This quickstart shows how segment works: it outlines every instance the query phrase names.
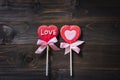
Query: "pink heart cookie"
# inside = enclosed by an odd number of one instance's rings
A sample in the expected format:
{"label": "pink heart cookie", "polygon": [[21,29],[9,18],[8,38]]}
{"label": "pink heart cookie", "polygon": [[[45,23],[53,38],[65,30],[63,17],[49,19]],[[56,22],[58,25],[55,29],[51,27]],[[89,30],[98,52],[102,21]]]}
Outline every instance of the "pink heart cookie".
{"label": "pink heart cookie", "polygon": [[47,42],[54,37],[57,37],[58,35],[58,30],[57,26],[53,25],[48,25],[50,26],[44,25],[43,25],[39,27],[37,32],[39,37],[40,38],[45,41]]}
{"label": "pink heart cookie", "polygon": [[70,44],[74,42],[79,38],[81,34],[81,30],[80,27],[79,27],[76,25],[69,25],[71,26],[67,25],[65,25],[61,28],[60,32],[61,36],[63,39],[65,41]]}

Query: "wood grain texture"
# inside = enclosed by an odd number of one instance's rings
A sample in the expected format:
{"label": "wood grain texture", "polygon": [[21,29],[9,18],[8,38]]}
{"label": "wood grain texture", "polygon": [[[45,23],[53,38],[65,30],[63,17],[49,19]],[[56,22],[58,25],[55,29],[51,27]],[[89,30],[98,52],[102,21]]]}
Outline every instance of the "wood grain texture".
{"label": "wood grain texture", "polygon": [[[10,27],[16,31],[17,33],[11,43],[7,43],[3,45],[0,44],[0,80],[56,80],[110,80],[120,80],[120,63],[119,65],[120,57],[120,36],[119,38],[120,32],[120,13],[119,9],[120,5],[119,6],[120,1],[118,0],[99,0],[63,0],[59,1],[55,0],[14,0],[0,0],[0,24],[8,25]],[[36,44],[38,37],[36,32],[38,27],[43,24],[49,25],[52,24],[56,25],[60,29],[62,25],[69,24],[69,25],[74,24],[78,25],[81,27],[82,33],[81,38],[78,40],[84,40],[85,42],[82,46],[78,46],[82,49],[81,50],[80,54],[76,54],[73,50],[73,73],[74,73],[73,77],[69,77],[69,53],[68,55],[64,55],[64,49],[59,50],[61,51],[56,51],[50,50],[49,63],[49,75],[47,78],[45,75],[45,67],[46,57],[45,50],[41,55],[37,55],[33,52],[40,46],[37,46]],[[62,42],[63,41],[59,34],[58,38],[59,42],[55,45],[59,46],[60,42]],[[1,42],[2,38],[2,34],[0,34],[0,42]],[[0,29],[1,33],[3,31],[1,26],[0,25]]]}
{"label": "wood grain texture", "polygon": [[[75,80],[80,79],[80,77],[86,80],[90,77],[92,77],[93,79],[99,79],[97,78],[104,79],[111,79],[111,80],[116,77],[111,77],[110,75],[114,74],[114,75],[118,75],[120,68],[119,60],[120,58],[120,54],[119,56],[120,50],[119,51],[120,45],[120,36],[119,38],[120,31],[119,24],[111,23],[96,23],[92,24],[77,24],[81,26],[82,31],[82,35],[80,39],[85,41],[85,44],[79,48],[81,48],[81,52],[78,56],[77,54],[73,52],[73,68],[75,77],[71,78],[69,76],[69,55],[64,56],[64,51],[63,49],[59,51],[50,51],[50,62],[49,67],[51,76],[52,75],[49,79],[52,79],[53,76],[54,78],[56,73],[57,75],[55,76],[64,76],[63,78],[61,77],[57,78],[57,80],[66,79],[64,78],[69,79]],[[11,44],[1,45],[0,46],[0,53],[1,57],[0,62],[0,69],[2,70],[7,69],[11,69],[15,70],[15,74],[16,72],[16,70],[23,72],[26,70],[27,70],[26,74],[24,74],[18,73],[16,77],[16,79],[21,79],[19,76],[19,74],[22,76],[27,75],[32,75],[27,72],[32,70],[35,71],[39,71],[43,70],[44,71],[40,74],[39,74],[35,72],[33,75],[34,77],[34,74],[37,78],[35,79],[39,79],[42,77],[38,78],[37,75],[43,75],[45,70],[45,52],[46,54],[45,50],[42,55],[35,55],[34,53],[38,46],[36,46],[36,43],[38,38],[36,32],[37,29],[39,25],[37,24],[31,24],[23,25],[26,23],[21,24],[21,27],[19,28],[18,29],[18,24],[20,27],[20,24],[16,23],[13,27],[18,32],[16,36],[13,40]],[[63,41],[59,35],[58,40],[59,38],[59,43],[56,44],[58,46],[60,45],[58,44]],[[56,24],[59,28],[65,24]],[[24,79],[31,79],[27,76],[22,79]],[[11,74],[11,79],[14,78],[13,74],[12,76]],[[117,76],[116,79],[116,80],[120,78]],[[101,78],[100,78],[100,76],[104,76]],[[94,78],[93,75],[96,75]],[[45,80],[47,79],[44,76]],[[3,79],[6,77],[2,77]],[[55,69],[55,72],[51,72],[54,71]],[[91,76],[88,77],[88,75],[89,75]],[[85,76],[87,76],[87,77],[86,79]],[[82,75],[83,72],[83,77]],[[106,74],[101,74],[104,73]]]}

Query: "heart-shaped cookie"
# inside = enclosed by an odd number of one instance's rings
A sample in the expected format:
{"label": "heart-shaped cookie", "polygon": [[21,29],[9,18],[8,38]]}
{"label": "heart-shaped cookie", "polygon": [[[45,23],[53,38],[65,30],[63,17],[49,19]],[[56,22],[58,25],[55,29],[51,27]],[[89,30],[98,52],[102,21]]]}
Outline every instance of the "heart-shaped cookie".
{"label": "heart-shaped cookie", "polygon": [[37,33],[38,33],[39,38],[40,38],[45,41],[47,42],[54,37],[57,37],[58,35],[58,30],[57,26],[53,25],[48,25],[50,26],[45,25],[41,25],[38,29]]}
{"label": "heart-shaped cookie", "polygon": [[65,25],[61,28],[60,32],[61,36],[63,39],[65,41],[70,44],[71,43],[75,42],[80,36],[81,34],[81,30],[79,26],[75,25],[69,25],[71,26],[67,25]]}

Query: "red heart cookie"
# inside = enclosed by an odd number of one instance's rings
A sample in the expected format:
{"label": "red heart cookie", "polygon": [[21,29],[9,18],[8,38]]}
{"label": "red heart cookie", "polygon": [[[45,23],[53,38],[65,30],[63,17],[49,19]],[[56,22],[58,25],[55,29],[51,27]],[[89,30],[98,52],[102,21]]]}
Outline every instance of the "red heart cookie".
{"label": "red heart cookie", "polygon": [[45,41],[47,42],[54,37],[57,37],[58,35],[58,30],[57,26],[53,25],[48,25],[50,26],[44,25],[43,25],[39,27],[37,32],[39,37],[40,38]]}
{"label": "red heart cookie", "polygon": [[81,34],[81,30],[79,26],[75,25],[69,25],[71,26],[67,25],[65,25],[61,28],[60,32],[61,36],[63,39],[65,41],[70,44],[74,42],[78,39]]}

